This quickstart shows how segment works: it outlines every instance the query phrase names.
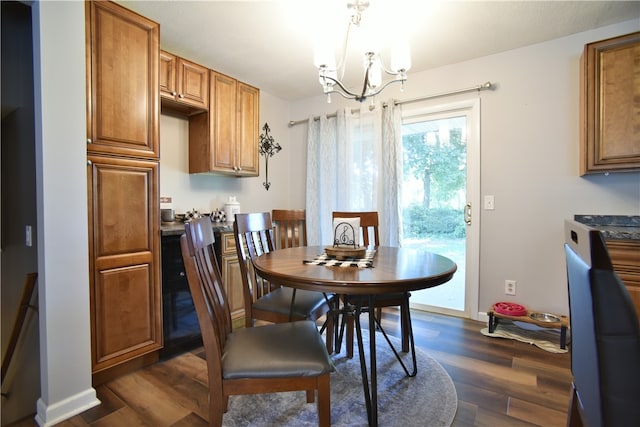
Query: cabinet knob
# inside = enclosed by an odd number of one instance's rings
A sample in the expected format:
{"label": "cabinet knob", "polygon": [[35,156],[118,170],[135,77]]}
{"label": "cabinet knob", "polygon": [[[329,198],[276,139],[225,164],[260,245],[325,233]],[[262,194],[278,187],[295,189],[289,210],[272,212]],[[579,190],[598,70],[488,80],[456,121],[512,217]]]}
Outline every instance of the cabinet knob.
{"label": "cabinet knob", "polygon": [[183,277],[185,276],[185,272],[184,271],[180,271],[179,274],[182,278]]}
{"label": "cabinet knob", "polygon": [[184,95],[183,94],[179,94],[178,97],[182,99],[183,97],[184,99]]}
{"label": "cabinet knob", "polygon": [[87,138],[87,144],[92,144],[92,139],[91,138]]}
{"label": "cabinet knob", "polygon": [[174,91],[172,91],[171,94],[172,96],[176,96],[178,94]]}
{"label": "cabinet knob", "polygon": [[87,165],[90,166],[92,165],[92,161],[91,160],[87,160]]}

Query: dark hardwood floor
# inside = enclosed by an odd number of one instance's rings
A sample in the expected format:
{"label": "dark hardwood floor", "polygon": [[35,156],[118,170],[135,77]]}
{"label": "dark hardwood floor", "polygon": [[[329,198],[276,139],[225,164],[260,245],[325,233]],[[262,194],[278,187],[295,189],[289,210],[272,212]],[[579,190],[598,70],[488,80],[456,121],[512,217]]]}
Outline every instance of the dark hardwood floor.
{"label": "dark hardwood floor", "polygon": [[[458,396],[458,409],[453,426],[510,426],[565,426],[569,400],[571,378],[569,354],[549,353],[529,344],[510,340],[486,337],[479,332],[486,324],[471,320],[429,313],[412,311],[413,328],[416,344],[426,351],[444,367],[453,380]],[[59,424],[62,427],[98,426],[154,426],[206,426],[208,403],[206,368],[203,349],[199,348],[116,379],[96,388],[102,404]],[[397,311],[384,311],[383,325],[391,334],[399,336],[399,329]],[[33,417],[13,425],[17,427],[35,426]]]}

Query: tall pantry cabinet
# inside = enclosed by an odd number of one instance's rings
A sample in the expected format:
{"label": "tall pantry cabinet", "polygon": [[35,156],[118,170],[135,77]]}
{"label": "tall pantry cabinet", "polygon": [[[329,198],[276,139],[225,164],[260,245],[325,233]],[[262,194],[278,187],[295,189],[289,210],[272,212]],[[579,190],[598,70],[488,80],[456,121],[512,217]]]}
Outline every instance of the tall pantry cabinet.
{"label": "tall pantry cabinet", "polygon": [[162,345],[162,327],[160,277],[159,189],[159,24],[111,2],[91,1],[86,3],[87,103],[87,154],[89,251],[90,275],[92,366],[94,384],[103,382],[116,373],[154,362]]}

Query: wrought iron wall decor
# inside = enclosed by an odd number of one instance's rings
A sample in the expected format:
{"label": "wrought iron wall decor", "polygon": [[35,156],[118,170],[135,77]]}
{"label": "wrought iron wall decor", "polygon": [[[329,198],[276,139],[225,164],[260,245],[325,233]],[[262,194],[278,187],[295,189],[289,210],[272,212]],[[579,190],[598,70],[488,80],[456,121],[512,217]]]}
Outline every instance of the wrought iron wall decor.
{"label": "wrought iron wall decor", "polygon": [[265,182],[263,182],[263,185],[266,189],[268,191],[271,185],[268,179],[268,159],[281,150],[282,148],[279,144],[275,142],[274,138],[269,134],[270,130],[268,123],[265,122],[263,129],[264,133],[260,135],[259,148],[259,154],[265,156]]}

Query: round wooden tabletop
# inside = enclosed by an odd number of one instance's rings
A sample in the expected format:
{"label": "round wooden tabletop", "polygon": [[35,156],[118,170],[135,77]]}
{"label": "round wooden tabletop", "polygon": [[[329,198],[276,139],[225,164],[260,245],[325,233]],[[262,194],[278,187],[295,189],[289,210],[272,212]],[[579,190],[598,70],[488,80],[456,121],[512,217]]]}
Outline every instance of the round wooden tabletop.
{"label": "round wooden tabletop", "polygon": [[425,250],[393,247],[377,247],[372,267],[332,266],[309,264],[303,262],[312,260],[324,252],[324,246],[308,246],[277,250],[254,259],[253,264],[259,275],[270,281],[294,288],[342,294],[361,295],[370,295],[410,291],[437,286],[450,280],[458,266],[451,260],[445,257]]}

